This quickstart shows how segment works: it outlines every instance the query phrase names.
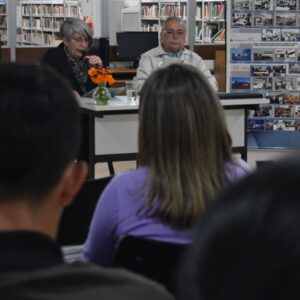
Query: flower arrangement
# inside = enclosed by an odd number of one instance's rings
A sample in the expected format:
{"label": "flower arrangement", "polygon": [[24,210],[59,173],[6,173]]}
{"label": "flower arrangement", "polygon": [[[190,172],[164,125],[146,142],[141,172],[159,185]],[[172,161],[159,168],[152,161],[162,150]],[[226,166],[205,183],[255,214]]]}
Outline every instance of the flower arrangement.
{"label": "flower arrangement", "polygon": [[104,68],[97,68],[93,67],[88,70],[88,74],[90,78],[93,83],[98,85],[92,97],[97,105],[107,105],[109,100],[110,98],[111,100],[111,95],[109,91],[106,87],[107,82],[110,86],[111,85],[115,83],[115,81],[112,75]]}
{"label": "flower arrangement", "polygon": [[115,81],[112,75],[104,68],[99,68],[91,67],[88,72],[88,74],[90,77],[91,81],[95,84],[107,83],[110,85],[114,84],[115,82]]}

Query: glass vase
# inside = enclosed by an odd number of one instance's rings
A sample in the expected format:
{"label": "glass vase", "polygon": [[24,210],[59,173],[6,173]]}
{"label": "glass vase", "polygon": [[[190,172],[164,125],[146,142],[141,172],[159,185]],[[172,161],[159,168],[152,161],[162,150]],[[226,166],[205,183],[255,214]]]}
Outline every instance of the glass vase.
{"label": "glass vase", "polygon": [[92,98],[93,98],[96,105],[107,105],[109,101],[112,97],[109,91],[106,86],[106,83],[100,83],[93,93]]}

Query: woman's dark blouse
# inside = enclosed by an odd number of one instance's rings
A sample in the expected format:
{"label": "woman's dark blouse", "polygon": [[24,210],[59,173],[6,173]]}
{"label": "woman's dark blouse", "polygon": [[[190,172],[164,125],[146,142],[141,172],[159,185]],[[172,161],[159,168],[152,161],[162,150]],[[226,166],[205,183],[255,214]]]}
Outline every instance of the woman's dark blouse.
{"label": "woman's dark blouse", "polygon": [[82,90],[76,78],[72,68],[69,63],[68,58],[65,52],[63,43],[61,43],[58,47],[49,49],[46,53],[43,58],[42,63],[50,66],[65,78],[68,80],[71,85],[72,89],[77,91],[81,96],[92,89],[96,87],[90,80],[89,77],[86,84],[86,91]]}

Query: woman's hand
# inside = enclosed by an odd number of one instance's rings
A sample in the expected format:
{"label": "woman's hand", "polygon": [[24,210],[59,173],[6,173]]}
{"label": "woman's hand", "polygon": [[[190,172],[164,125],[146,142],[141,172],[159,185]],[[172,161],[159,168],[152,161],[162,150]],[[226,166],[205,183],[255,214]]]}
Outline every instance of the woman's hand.
{"label": "woman's hand", "polygon": [[88,62],[91,66],[101,68],[102,66],[102,61],[99,56],[93,55],[89,55],[84,57],[84,60],[88,61]]}

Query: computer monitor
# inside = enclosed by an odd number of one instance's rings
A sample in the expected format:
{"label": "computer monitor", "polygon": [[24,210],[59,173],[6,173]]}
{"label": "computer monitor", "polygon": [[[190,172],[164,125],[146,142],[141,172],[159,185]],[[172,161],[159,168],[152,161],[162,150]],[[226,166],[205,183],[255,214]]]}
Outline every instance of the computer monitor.
{"label": "computer monitor", "polygon": [[126,32],[116,32],[117,48],[117,54],[118,58],[130,60],[134,61],[134,67],[137,67],[139,62],[140,56],[145,52],[149,50],[158,46],[158,33],[156,32],[131,31]]}

